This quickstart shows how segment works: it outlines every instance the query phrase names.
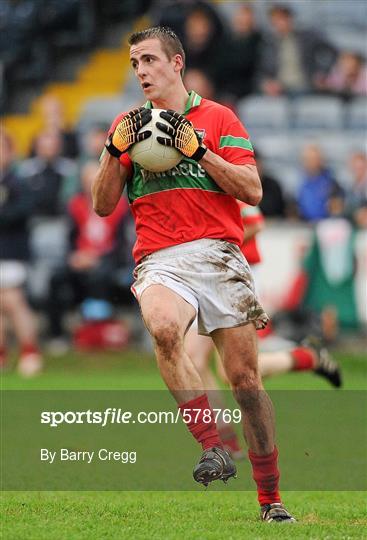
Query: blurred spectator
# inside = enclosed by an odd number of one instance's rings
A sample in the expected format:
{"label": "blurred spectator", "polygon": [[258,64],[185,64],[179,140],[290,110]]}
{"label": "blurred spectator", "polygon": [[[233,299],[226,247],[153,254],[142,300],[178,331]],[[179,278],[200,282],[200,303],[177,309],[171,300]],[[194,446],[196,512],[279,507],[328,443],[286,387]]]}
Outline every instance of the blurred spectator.
{"label": "blurred spectator", "polygon": [[342,51],[339,55],[338,60],[327,76],[321,77],[318,86],[321,90],[324,90],[339,94],[342,97],[347,99],[353,96],[367,96],[367,69],[365,61],[360,54],[347,51]]}
{"label": "blurred spectator", "polygon": [[[42,3],[42,8],[40,14],[42,33],[47,39],[47,45],[59,49],[76,48],[79,50],[94,44],[97,37],[98,15],[97,17],[98,5],[95,0],[47,0]],[[38,4],[42,2],[40,0],[36,0]]]}
{"label": "blurred spectator", "polygon": [[84,301],[88,300],[84,305],[84,316],[88,319],[111,319],[112,309],[109,302],[113,274],[117,267],[116,251],[118,244],[119,229],[128,210],[127,200],[122,197],[114,212],[106,218],[101,218],[94,212],[91,196],[91,186],[99,166],[98,161],[89,161],[83,165],[81,172],[81,179],[82,191],[74,196],[70,201],[68,207],[68,215],[71,223],[70,246],[66,265],[58,269],[51,278],[48,308],[48,318],[50,325],[50,335],[54,342],[50,345],[58,346],[65,334],[63,326],[63,318],[67,310]]}
{"label": "blurred spectator", "polygon": [[215,99],[215,88],[213,83],[209,76],[202,70],[193,68],[190,68],[185,71],[184,80],[185,87],[189,90],[194,90],[201,96],[205,98],[210,100]]}
{"label": "blurred spectator", "polygon": [[155,9],[153,13],[154,24],[158,26],[165,26],[169,27],[177,34],[182,42],[184,35],[184,23],[188,13],[197,2],[196,0],[160,0],[160,2],[155,2]]}
{"label": "blurred spectator", "polygon": [[20,170],[34,194],[35,202],[34,216],[41,217],[53,217],[63,214],[65,211],[66,202],[76,190],[76,169],[75,164],[71,160],[61,157],[62,147],[62,139],[60,133],[53,131],[43,131],[37,138],[35,142],[35,157],[24,161],[21,166]]}
{"label": "blurred spectator", "polygon": [[59,265],[65,254],[67,235],[66,206],[69,199],[77,190],[77,184],[76,165],[72,160],[61,157],[62,141],[60,134],[54,130],[42,132],[35,141],[35,157],[21,162],[19,170],[31,191],[34,202],[32,217],[29,224],[30,234],[30,244],[32,263],[29,274],[29,295],[33,305],[42,306],[48,294],[48,287],[51,271]]}
{"label": "blurred spectator", "polygon": [[101,124],[96,124],[90,128],[82,138],[80,157],[81,162],[84,163],[87,161],[92,160],[99,159],[100,156],[103,150],[106,139],[106,134],[109,128],[109,125]]}
{"label": "blurred spectator", "polygon": [[285,217],[286,211],[286,205],[281,186],[278,181],[265,170],[263,166],[262,157],[256,149],[256,162],[263,189],[263,196],[259,205],[261,210],[265,217]]}
{"label": "blurred spectator", "polygon": [[309,91],[314,87],[315,81],[321,74],[327,72],[335,59],[335,52],[332,46],[314,31],[297,29],[294,26],[293,13],[289,5],[274,5],[269,10],[272,32],[265,36],[265,40],[263,48],[260,74],[262,89],[266,94],[274,96],[282,94],[299,94]]}
{"label": "blurred spectator", "polygon": [[189,12],[184,23],[184,29],[182,42],[186,55],[186,67],[199,69],[207,73],[212,79],[216,86],[221,79],[220,67],[221,63],[217,61],[226,49],[224,27],[216,11],[209,4],[202,2],[197,2]]}
{"label": "blurred spectator", "polygon": [[4,76],[3,95],[1,100],[2,108],[6,106],[6,100],[10,97],[12,81],[17,80],[25,82],[42,80],[48,72],[50,63],[50,50],[41,31],[41,17],[43,5],[39,0],[1,0],[0,5],[0,54]]}
{"label": "blurred spectator", "polygon": [[222,104],[228,107],[236,112],[232,102],[226,102],[226,100],[220,99],[216,96],[216,89],[213,82],[209,76],[202,70],[193,68],[189,68],[189,69],[185,71],[184,80],[185,87],[189,90],[193,90],[198,93],[202,97],[211,100],[219,101]]}
{"label": "blurred spectator", "polygon": [[30,192],[27,186],[17,174],[13,166],[14,152],[13,144],[9,136],[1,130],[0,135],[0,245],[0,269],[1,273],[0,288],[1,297],[0,312],[1,317],[0,326],[0,364],[4,367],[6,360],[6,349],[5,320],[10,323],[20,348],[20,359],[18,363],[18,372],[24,376],[31,376],[36,374],[42,369],[42,358],[39,350],[35,318],[27,303],[23,289],[26,278],[26,267],[29,257],[27,222],[32,210],[32,201]]}
{"label": "blurred spectator", "polygon": [[367,158],[366,154],[362,152],[355,152],[350,156],[349,163],[349,169],[351,174],[352,182],[351,187],[347,190],[345,199],[346,213],[360,228],[367,228]]}
{"label": "blurred spectator", "polygon": [[31,45],[32,32],[39,26],[40,4],[35,0],[3,0],[0,4],[0,20],[1,30],[0,49],[4,60],[10,62],[23,57]]}
{"label": "blurred spectator", "polygon": [[[64,115],[63,106],[59,98],[52,95],[47,95],[42,99],[41,106],[41,111],[44,124],[43,131],[51,132],[54,131],[59,134],[62,140],[62,148],[60,154],[61,156],[69,158],[77,158],[79,151],[76,133],[72,130],[67,128]],[[35,140],[32,145],[31,154],[33,157],[35,154]]]}
{"label": "blurred spectator", "polygon": [[307,221],[313,221],[325,218],[329,216],[328,205],[328,200],[334,195],[343,193],[341,188],[333,177],[331,172],[325,165],[323,156],[319,147],[313,144],[310,144],[304,147],[302,158],[303,162],[303,180],[298,193],[297,202],[301,218]]}
{"label": "blurred spectator", "polygon": [[155,2],[155,10],[153,10],[153,17],[155,25],[170,27],[178,36],[183,43],[185,39],[185,27],[187,19],[194,10],[202,10],[208,13],[218,27],[222,27],[222,23],[215,7],[212,3],[204,0],[160,0],[159,2]]}
{"label": "blurred spectator", "polygon": [[249,5],[245,4],[240,4],[237,8],[232,19],[232,33],[224,50],[218,59],[220,65],[219,90],[226,96],[233,96],[237,99],[253,92],[255,88],[255,78],[258,69],[259,63],[262,35],[257,27],[253,8]]}

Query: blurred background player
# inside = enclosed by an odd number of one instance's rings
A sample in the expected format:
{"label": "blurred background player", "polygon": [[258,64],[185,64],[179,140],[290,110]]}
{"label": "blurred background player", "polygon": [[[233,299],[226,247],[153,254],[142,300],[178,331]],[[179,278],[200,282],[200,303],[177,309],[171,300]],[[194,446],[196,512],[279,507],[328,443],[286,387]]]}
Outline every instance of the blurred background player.
{"label": "blurred background player", "polygon": [[42,368],[42,358],[38,343],[37,328],[37,322],[34,315],[29,306],[24,293],[24,286],[27,274],[27,264],[29,260],[29,252],[27,223],[33,210],[31,193],[24,181],[17,173],[13,164],[15,154],[12,139],[1,129],[0,134],[0,275],[0,293],[1,297],[0,308],[0,363],[3,368],[6,364],[7,356],[6,335],[8,327],[13,331],[19,348],[19,360],[17,364],[18,372],[22,375],[28,377],[38,374]]}
{"label": "blurred background player", "polygon": [[[292,371],[311,371],[325,378],[335,387],[340,387],[342,382],[340,370],[337,364],[330,356],[326,348],[321,346],[319,340],[310,338],[299,345],[290,341],[287,343],[284,339],[283,344],[288,345],[285,349],[266,352],[261,350],[263,341],[267,340],[266,336],[258,342],[260,350],[258,359],[260,373],[263,378],[278,375]],[[214,343],[210,337],[199,335],[197,331],[197,325],[194,323],[186,334],[185,341],[185,349],[195,365],[209,393],[210,402],[213,408],[223,410],[227,407],[218,382],[210,366],[212,355],[214,351]],[[261,262],[261,258],[256,239],[257,234],[263,230],[265,223],[262,213],[258,207],[252,207],[238,200],[240,208],[244,230],[244,236],[241,251],[250,265],[256,282],[256,267]],[[217,423],[220,436],[226,450],[237,460],[245,456],[240,444],[236,433],[231,425],[219,416]],[[218,354],[216,354],[217,373],[221,380],[228,383],[227,378]]]}

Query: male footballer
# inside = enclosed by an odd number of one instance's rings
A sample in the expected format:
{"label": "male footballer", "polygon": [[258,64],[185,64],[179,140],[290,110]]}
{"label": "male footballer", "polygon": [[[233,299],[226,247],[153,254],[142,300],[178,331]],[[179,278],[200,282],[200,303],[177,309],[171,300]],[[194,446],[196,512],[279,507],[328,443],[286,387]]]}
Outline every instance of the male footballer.
{"label": "male footballer", "polygon": [[[258,370],[256,329],[263,328],[269,319],[256,298],[250,269],[239,248],[242,242],[243,232],[237,199],[254,206],[261,200],[262,190],[251,145],[246,130],[231,110],[185,89],[182,80],[185,63],[185,53],[177,36],[169,28],[155,27],[131,35],[129,40],[131,65],[147,100],[144,106],[118,116],[112,124],[98,173],[92,189],[95,211],[102,216],[109,215],[117,205],[125,184],[136,226],[137,238],[133,253],[137,264],[133,291],[140,305],[143,319],[152,337],[158,364],[162,377],[174,397],[192,435],[202,445],[203,453],[193,472],[195,480],[205,485],[215,480],[225,480],[236,475],[236,466],[222,446],[213,416],[208,414],[210,407],[200,376],[184,348],[184,336],[197,315],[199,334],[211,335],[220,354],[235,397],[242,412],[244,436],[247,442],[263,520],[269,522],[295,522],[282,503],[279,492],[278,452],[274,441],[274,416],[272,404],[262,385]],[[159,114],[170,124],[156,123],[163,136],[156,138],[160,144],[176,147],[182,154],[182,162],[174,169],[147,180],[140,166],[131,162],[127,152],[133,144],[152,135],[150,129],[140,130],[151,120],[151,108],[165,109]]]}

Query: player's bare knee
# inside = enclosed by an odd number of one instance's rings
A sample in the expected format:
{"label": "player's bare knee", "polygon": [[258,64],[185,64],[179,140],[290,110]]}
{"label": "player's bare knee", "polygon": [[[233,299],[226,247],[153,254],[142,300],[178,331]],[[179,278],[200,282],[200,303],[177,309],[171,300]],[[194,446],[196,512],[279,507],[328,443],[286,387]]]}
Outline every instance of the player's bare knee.
{"label": "player's bare knee", "polygon": [[171,355],[178,347],[182,345],[182,339],[180,335],[179,326],[177,323],[171,320],[163,320],[153,323],[150,327],[150,332],[154,341],[155,346],[158,351],[159,352],[164,355]]}
{"label": "player's bare knee", "polygon": [[245,409],[252,408],[253,404],[258,400],[262,387],[257,370],[252,368],[245,368],[231,374],[231,385],[237,402]]}
{"label": "player's bare knee", "polygon": [[256,367],[249,366],[241,366],[236,369],[229,369],[228,375],[229,375],[231,386],[234,388],[243,389],[258,388],[260,384],[259,374]]}

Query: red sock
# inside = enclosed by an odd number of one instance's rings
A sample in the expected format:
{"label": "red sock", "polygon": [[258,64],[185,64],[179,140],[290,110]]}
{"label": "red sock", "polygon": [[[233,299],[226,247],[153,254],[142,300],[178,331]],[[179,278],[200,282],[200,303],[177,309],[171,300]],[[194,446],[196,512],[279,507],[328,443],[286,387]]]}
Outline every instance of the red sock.
{"label": "red sock", "polygon": [[233,454],[238,453],[242,453],[243,451],[240,444],[238,437],[236,433],[230,424],[225,426],[218,428],[218,432],[224,449],[228,451]]}
{"label": "red sock", "polygon": [[281,502],[279,491],[279,478],[280,476],[277,464],[278,451],[275,446],[273,451],[271,454],[264,456],[255,455],[250,449],[248,454],[252,465],[253,473],[253,477],[257,485],[258,496],[258,500],[261,506],[267,504],[278,502]]}
{"label": "red sock", "polygon": [[315,362],[316,364],[314,352],[308,348],[302,347],[298,347],[290,351],[294,361],[293,370],[311,370],[315,368]]}
{"label": "red sock", "polygon": [[6,346],[0,346],[0,368],[5,366],[7,362],[7,351],[5,347]]}
{"label": "red sock", "polygon": [[214,420],[214,415],[209,403],[207,395],[204,394],[183,404],[179,405],[179,409],[188,428],[194,437],[202,446],[203,450],[213,447],[218,447],[222,448],[222,444],[218,433],[216,424]]}
{"label": "red sock", "polygon": [[37,345],[32,343],[28,343],[21,345],[21,355],[35,354],[39,354],[39,349]]}

